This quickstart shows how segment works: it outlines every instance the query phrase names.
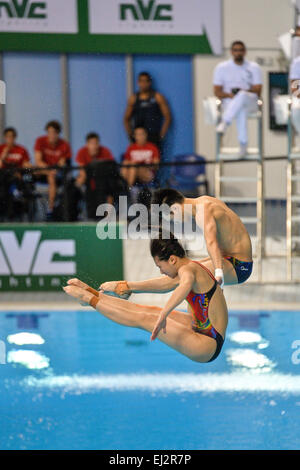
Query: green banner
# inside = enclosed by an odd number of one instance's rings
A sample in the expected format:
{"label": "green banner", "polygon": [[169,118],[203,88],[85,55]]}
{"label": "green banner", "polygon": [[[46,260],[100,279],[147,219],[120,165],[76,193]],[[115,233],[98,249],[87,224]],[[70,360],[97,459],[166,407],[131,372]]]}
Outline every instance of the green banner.
{"label": "green banner", "polygon": [[163,0],[63,0],[36,1],[32,0],[6,0],[0,2],[0,46],[2,51],[38,51],[66,53],[122,53],[126,54],[139,53],[164,54],[222,54],[222,46],[221,19],[222,15],[221,0]]}
{"label": "green banner", "polygon": [[[96,224],[32,224],[28,225],[20,224],[1,224],[0,229],[0,291],[60,291],[67,280],[76,276],[96,289],[103,281],[123,279],[123,264],[122,242],[117,235],[117,240],[99,240],[96,234]],[[117,227],[117,233],[119,236],[119,228]]]}

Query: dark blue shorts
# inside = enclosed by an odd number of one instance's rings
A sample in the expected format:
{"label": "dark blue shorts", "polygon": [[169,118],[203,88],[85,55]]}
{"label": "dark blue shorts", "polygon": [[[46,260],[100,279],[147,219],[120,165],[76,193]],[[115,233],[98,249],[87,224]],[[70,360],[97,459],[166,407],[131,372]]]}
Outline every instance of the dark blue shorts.
{"label": "dark blue shorts", "polygon": [[235,270],[238,279],[238,283],[240,284],[245,282],[250,276],[252,272],[253,266],[253,261],[249,262],[247,262],[241,261],[233,257],[225,257],[225,259],[229,260],[232,264]]}

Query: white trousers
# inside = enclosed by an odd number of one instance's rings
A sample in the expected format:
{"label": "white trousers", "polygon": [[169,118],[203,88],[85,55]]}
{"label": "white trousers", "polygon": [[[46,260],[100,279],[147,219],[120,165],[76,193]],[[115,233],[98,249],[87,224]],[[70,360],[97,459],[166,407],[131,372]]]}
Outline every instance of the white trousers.
{"label": "white trousers", "polygon": [[231,124],[234,119],[236,119],[237,128],[238,134],[238,138],[241,145],[247,145],[248,141],[248,133],[247,124],[248,116],[253,113],[257,112],[258,109],[257,104],[257,94],[245,91],[240,91],[231,99],[224,99],[222,103],[223,109],[223,119],[227,124]]}
{"label": "white trousers", "polygon": [[[300,135],[300,99],[297,97],[292,97],[292,101],[291,112],[292,123],[298,135]],[[296,173],[300,173],[300,162],[299,160],[295,160],[294,164]],[[295,182],[295,191],[296,195],[300,195],[300,186],[299,182]]]}

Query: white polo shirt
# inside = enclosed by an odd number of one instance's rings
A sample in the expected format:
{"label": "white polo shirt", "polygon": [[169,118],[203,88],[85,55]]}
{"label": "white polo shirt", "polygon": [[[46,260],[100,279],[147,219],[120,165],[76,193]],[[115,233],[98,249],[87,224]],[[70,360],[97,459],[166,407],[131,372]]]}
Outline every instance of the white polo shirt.
{"label": "white polo shirt", "polygon": [[215,69],[214,72],[213,84],[216,86],[222,86],[225,93],[231,93],[231,90],[235,88],[239,88],[243,90],[248,90],[254,85],[262,85],[262,72],[260,67],[257,63],[244,60],[243,64],[239,65],[236,64],[233,59],[218,64]]}
{"label": "white polo shirt", "polygon": [[300,80],[300,56],[299,56],[292,61],[290,68],[290,80]]}

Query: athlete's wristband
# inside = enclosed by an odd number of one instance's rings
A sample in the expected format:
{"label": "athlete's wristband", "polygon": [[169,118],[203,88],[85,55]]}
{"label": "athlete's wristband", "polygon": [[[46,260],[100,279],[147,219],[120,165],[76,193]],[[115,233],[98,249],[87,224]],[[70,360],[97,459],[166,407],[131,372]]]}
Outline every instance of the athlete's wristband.
{"label": "athlete's wristband", "polygon": [[217,268],[216,270],[215,268],[215,278],[220,277],[222,278],[222,282],[220,286],[222,289],[224,285],[224,274],[222,269],[221,268]]}
{"label": "athlete's wristband", "polygon": [[215,269],[215,277],[221,277],[223,278],[224,276],[223,269],[219,268]]}
{"label": "athlete's wristband", "polygon": [[97,305],[99,301],[99,300],[98,296],[95,296],[95,295],[90,299],[89,303],[90,307],[91,305],[95,310]]}

